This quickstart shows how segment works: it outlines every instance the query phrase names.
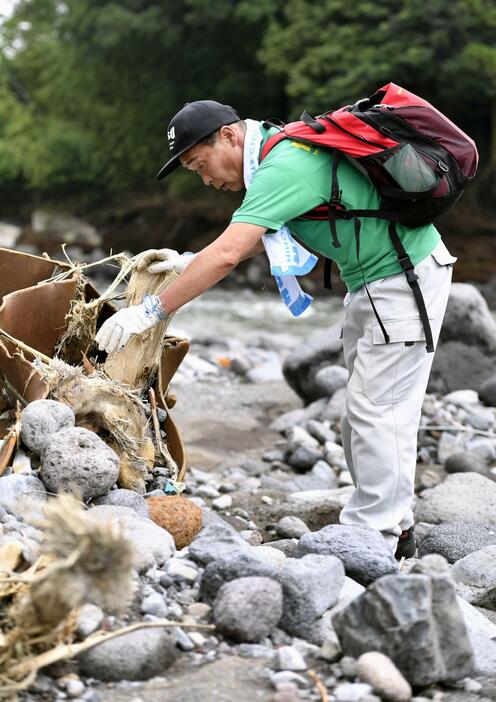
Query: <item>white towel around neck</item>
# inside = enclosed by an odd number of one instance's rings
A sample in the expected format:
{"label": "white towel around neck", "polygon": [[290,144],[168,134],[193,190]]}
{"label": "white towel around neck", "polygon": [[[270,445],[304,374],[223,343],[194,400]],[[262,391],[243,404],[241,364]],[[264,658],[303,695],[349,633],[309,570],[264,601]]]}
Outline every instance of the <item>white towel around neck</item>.
{"label": "white towel around neck", "polygon": [[[264,234],[262,240],[269,260],[271,273],[274,276],[283,301],[293,315],[298,317],[310,305],[313,299],[310,295],[302,290],[295,276],[304,275],[313,269],[317,262],[317,257],[309,252],[292,237],[288,227],[285,225],[277,231]],[[246,129],[244,147],[244,157],[243,166],[245,187],[248,189],[255,173],[259,166],[259,156],[262,139],[261,122],[249,119],[245,119]]]}

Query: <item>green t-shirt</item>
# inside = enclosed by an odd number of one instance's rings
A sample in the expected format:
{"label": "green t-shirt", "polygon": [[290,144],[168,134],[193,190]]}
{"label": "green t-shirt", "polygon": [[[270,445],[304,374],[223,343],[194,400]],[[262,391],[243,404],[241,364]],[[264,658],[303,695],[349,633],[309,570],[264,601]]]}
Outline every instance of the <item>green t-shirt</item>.
{"label": "green t-shirt", "polygon": [[[232,216],[232,222],[255,224],[276,231],[286,223],[290,230],[303,244],[336,262],[349,291],[355,291],[368,282],[398,273],[402,270],[388,233],[388,221],[372,218],[361,218],[359,262],[357,256],[353,220],[336,220],[340,248],[333,245],[328,221],[305,220],[300,216],[317,206],[328,202],[330,193],[332,157],[330,151],[311,147],[286,139],[273,148],[256,171],[242,203]],[[380,197],[367,178],[343,157],[338,166],[338,178],[343,204],[348,209],[379,209]],[[397,225],[397,232],[414,265],[420,262],[432,252],[441,237],[433,224],[414,229]],[[263,146],[270,132],[262,128]]]}

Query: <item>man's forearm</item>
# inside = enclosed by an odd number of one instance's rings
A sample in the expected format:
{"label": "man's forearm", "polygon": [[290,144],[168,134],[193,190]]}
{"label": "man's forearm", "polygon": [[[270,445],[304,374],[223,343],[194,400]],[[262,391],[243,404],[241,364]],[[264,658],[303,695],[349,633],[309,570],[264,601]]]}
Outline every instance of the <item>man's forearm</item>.
{"label": "man's forearm", "polygon": [[263,246],[260,239],[266,229],[253,225],[231,224],[220,237],[196,255],[181,274],[179,278],[162,292],[160,296],[161,303],[166,311],[171,314],[212,287],[230,273],[240,261],[244,260],[259,252]]}

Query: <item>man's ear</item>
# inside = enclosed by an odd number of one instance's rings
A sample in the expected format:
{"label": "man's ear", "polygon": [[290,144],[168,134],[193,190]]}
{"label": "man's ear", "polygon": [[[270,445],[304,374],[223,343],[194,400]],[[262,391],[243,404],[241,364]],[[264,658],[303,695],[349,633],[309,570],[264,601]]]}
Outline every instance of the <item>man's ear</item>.
{"label": "man's ear", "polygon": [[224,125],[220,131],[221,135],[231,144],[229,145],[236,146],[238,138],[236,130],[230,125]]}

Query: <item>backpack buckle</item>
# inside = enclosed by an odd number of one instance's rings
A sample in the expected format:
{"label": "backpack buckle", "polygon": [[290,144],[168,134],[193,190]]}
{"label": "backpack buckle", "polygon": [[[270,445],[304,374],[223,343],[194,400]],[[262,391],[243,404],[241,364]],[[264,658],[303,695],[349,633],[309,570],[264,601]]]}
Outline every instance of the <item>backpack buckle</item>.
{"label": "backpack buckle", "polygon": [[414,282],[418,280],[418,276],[415,272],[413,268],[411,268],[404,271],[407,279],[407,281],[410,285],[414,283]]}
{"label": "backpack buckle", "polygon": [[341,206],[342,190],[333,188],[331,192],[331,196],[329,200],[329,205],[333,207]]}
{"label": "backpack buckle", "polygon": [[409,256],[407,255],[401,257],[397,256],[400,263],[406,276],[407,280],[409,284],[413,283],[418,279],[418,275],[414,272],[414,267]]}

